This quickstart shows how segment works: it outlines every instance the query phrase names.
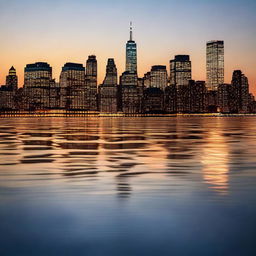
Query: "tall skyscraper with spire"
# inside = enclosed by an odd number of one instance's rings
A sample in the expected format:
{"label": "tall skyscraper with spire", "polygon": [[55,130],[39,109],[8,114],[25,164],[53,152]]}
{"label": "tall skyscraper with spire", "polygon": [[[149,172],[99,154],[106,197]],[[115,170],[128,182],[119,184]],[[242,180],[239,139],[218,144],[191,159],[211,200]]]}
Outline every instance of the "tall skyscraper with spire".
{"label": "tall skyscraper with spire", "polygon": [[127,40],[126,47],[126,71],[137,74],[137,47],[136,43],[133,39],[133,34],[132,21],[130,24],[130,38],[128,42]]}

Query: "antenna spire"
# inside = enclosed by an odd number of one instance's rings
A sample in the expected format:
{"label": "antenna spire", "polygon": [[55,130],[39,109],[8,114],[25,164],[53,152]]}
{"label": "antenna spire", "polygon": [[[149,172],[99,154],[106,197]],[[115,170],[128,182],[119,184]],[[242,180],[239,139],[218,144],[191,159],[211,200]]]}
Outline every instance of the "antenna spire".
{"label": "antenna spire", "polygon": [[134,40],[133,39],[133,31],[132,22],[130,22],[130,41]]}

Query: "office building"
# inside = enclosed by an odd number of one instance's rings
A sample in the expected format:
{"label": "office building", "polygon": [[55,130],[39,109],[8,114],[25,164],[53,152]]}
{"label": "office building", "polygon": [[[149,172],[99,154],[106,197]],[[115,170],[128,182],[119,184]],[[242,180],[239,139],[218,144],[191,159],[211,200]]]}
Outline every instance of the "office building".
{"label": "office building", "polygon": [[60,102],[60,107],[69,110],[87,110],[89,109],[89,105],[87,101],[86,100],[86,92],[87,94],[85,83],[85,68],[82,64],[74,63],[66,63],[63,67],[61,72],[60,79],[60,95],[61,93]]}
{"label": "office building", "polygon": [[127,41],[126,46],[126,71],[137,74],[137,47],[136,43],[133,39],[133,35],[132,24],[130,24],[130,39]]}
{"label": "office building", "polygon": [[117,69],[113,58],[109,58],[107,64],[106,71],[106,75],[103,84],[99,86],[99,106],[100,112],[107,113],[117,113],[118,109],[118,103],[117,96],[118,92],[117,83]]}
{"label": "office building", "polygon": [[86,63],[86,82],[87,96],[86,100],[88,105],[89,105],[89,110],[92,111],[97,111],[98,107],[97,106],[97,95],[98,91],[97,84],[97,60],[95,55],[90,55]]}
{"label": "office building", "polygon": [[206,86],[207,85],[207,90],[213,90],[217,91],[219,85],[224,83],[224,41],[209,41],[211,42],[207,42],[206,57],[207,80]]}

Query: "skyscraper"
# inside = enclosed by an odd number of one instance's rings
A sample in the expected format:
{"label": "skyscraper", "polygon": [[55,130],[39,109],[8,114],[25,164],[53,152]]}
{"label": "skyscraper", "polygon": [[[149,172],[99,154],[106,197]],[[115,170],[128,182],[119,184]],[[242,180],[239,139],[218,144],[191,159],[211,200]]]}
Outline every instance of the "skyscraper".
{"label": "skyscraper", "polygon": [[188,81],[191,80],[192,75],[191,74],[191,65],[190,56],[188,55],[176,55],[174,60],[171,60],[170,63],[170,83],[171,85],[175,85],[177,87],[185,85],[188,85]]}
{"label": "skyscraper", "polygon": [[235,102],[234,104],[237,105],[234,107],[236,107],[239,113],[246,113],[248,112],[249,98],[249,89],[248,78],[243,74],[241,70],[235,70],[233,73],[232,79],[232,83],[231,83],[233,88],[234,94],[235,97],[232,97]]}
{"label": "skyscraper", "polygon": [[110,58],[107,63],[106,71],[106,75],[103,83],[99,88],[99,107],[101,112],[108,113],[116,113],[117,111],[117,69],[115,64],[114,59]]}
{"label": "skyscraper", "polygon": [[86,99],[89,105],[89,110],[94,111],[98,110],[97,109],[97,60],[95,55],[90,55],[92,56],[89,56],[87,61],[86,64],[86,81],[87,95],[87,99]]}
{"label": "skyscraper", "polygon": [[224,41],[209,41],[211,42],[207,42],[206,58],[207,78],[207,83],[206,83],[208,90],[217,90],[219,85],[224,83]]}
{"label": "skyscraper", "polygon": [[30,109],[44,109],[49,108],[50,104],[49,97],[50,86],[54,83],[54,80],[52,80],[52,68],[48,63],[42,62],[36,62],[38,63],[30,64],[26,65],[25,69],[24,80],[24,85],[25,93],[28,98],[28,103],[29,103],[27,107]]}
{"label": "skyscraper", "polygon": [[150,74],[150,87],[159,88],[162,90],[163,90],[167,87],[168,81],[168,77],[167,73],[166,66],[158,65],[154,66],[152,66]]}
{"label": "skyscraper", "polygon": [[119,92],[120,92],[118,96],[121,100],[119,103],[123,112],[126,113],[131,114],[140,113],[141,111],[141,101],[143,92],[142,88],[138,86],[138,78],[136,74],[126,71],[121,75],[120,80],[120,84],[119,88],[120,88]]}
{"label": "skyscraper", "polygon": [[73,109],[82,110],[88,110],[88,102],[86,102],[86,98],[85,75],[85,69],[83,65],[82,64],[74,63],[67,63],[63,66],[62,71],[60,77],[61,98],[60,103],[61,107],[66,109],[70,109],[75,110]]}
{"label": "skyscraper", "polygon": [[9,73],[7,77],[6,78],[6,87],[9,89],[7,90],[16,91],[18,88],[18,77],[17,77],[15,68],[12,66],[9,71]]}
{"label": "skyscraper", "polygon": [[175,87],[177,91],[177,112],[187,112],[189,109],[189,101],[188,97],[189,97],[188,83],[192,76],[190,56],[188,55],[176,55],[174,60],[170,60],[170,85]]}
{"label": "skyscraper", "polygon": [[133,39],[132,23],[130,23],[130,38],[128,42],[127,40],[126,49],[126,71],[137,74],[137,47],[136,43]]}

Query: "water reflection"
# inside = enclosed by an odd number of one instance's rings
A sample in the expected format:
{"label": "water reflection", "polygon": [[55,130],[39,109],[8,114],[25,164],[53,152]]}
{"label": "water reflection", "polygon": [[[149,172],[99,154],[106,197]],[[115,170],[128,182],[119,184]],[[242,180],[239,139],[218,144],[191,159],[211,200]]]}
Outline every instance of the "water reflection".
{"label": "water reflection", "polygon": [[203,178],[207,184],[209,184],[211,188],[225,195],[228,191],[229,183],[229,149],[226,141],[224,136],[222,136],[221,131],[218,127],[215,131],[210,131],[207,138],[206,137],[206,142],[203,148],[202,156],[203,172]]}
{"label": "water reflection", "polygon": [[[161,194],[161,182],[183,184],[183,188],[196,186],[203,191],[206,183],[208,191],[215,191],[221,195],[228,194],[230,186],[230,176],[237,166],[237,160],[244,169],[250,162],[252,166],[252,158],[248,159],[255,151],[254,129],[246,127],[246,121],[254,122],[255,118],[248,119],[214,118],[186,117],[188,118],[74,118],[10,119],[4,119],[0,127],[0,173],[2,186],[8,186],[10,181],[13,186],[27,185],[31,187],[33,179],[37,180],[42,176],[41,185],[49,182],[64,186],[66,182],[73,182],[78,186],[86,185],[86,178],[96,178],[98,182],[92,191],[96,193],[113,193],[113,186],[118,194],[126,197],[144,189],[149,190],[146,182],[157,186],[157,191]],[[248,149],[243,143],[254,145]],[[133,184],[137,184],[136,188],[132,189]]]}

